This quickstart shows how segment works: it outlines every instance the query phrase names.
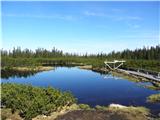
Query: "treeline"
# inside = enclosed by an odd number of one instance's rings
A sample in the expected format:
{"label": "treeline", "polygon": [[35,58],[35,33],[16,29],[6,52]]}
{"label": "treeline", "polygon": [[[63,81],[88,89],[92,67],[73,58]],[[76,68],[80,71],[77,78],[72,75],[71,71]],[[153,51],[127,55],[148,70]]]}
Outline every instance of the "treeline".
{"label": "treeline", "polygon": [[36,57],[34,58],[41,57],[49,57],[47,58],[52,57],[59,57],[64,55],[63,52],[64,51],[58,50],[54,47],[51,51],[50,51],[43,48],[39,48],[34,51],[31,50],[27,48],[23,50],[22,51],[21,47],[17,47],[16,49],[14,46],[13,50],[10,51],[9,49],[9,51],[5,50],[2,49],[1,52],[1,56],[4,57],[2,56],[7,57],[5,56],[9,57],[18,58],[18,57],[31,58]]}
{"label": "treeline", "polygon": [[142,49],[130,50],[127,49],[120,52],[114,52],[114,51],[108,54],[103,53],[95,54],[86,54],[88,53],[81,55],[77,54],[65,53],[62,51],[55,48],[54,47],[51,51],[41,48],[39,48],[34,51],[27,49],[21,50],[21,48],[19,47],[15,48],[11,51],[9,51],[1,49],[1,65],[2,69],[10,68],[20,66],[36,66],[47,65],[64,66],[71,65],[74,63],[78,64],[91,65],[94,67],[104,67],[104,61],[107,60],[122,59],[126,60],[126,62],[122,67],[125,69],[131,69],[135,70],[140,69],[146,70],[159,72],[160,68],[160,45],[158,45],[154,47],[147,47],[149,48],[143,47]]}
{"label": "treeline", "polygon": [[112,58],[116,58],[131,59],[135,59],[135,60],[139,59],[144,60],[142,59],[147,60],[160,60],[160,45],[158,45],[154,47],[143,47],[143,49],[141,49],[131,50],[127,49],[121,52],[114,52],[114,51],[108,54],[107,57]]}
{"label": "treeline", "polygon": [[29,49],[25,49],[23,50],[19,47],[15,48],[14,47],[12,51],[9,51],[1,49],[1,56],[4,57],[8,57],[17,58],[21,57],[26,58],[46,58],[63,57],[80,57],[89,58],[87,57],[94,58],[100,58],[117,59],[132,59],[139,60],[137,59],[146,60],[160,60],[160,45],[158,45],[154,47],[144,47],[141,49],[131,50],[127,49],[120,52],[118,52],[112,51],[111,53],[107,54],[106,53],[90,54],[84,53],[86,54],[81,55],[74,53],[65,53],[61,50],[59,50],[54,47],[53,48],[53,49],[49,51],[49,50],[43,48],[39,48],[34,51],[33,51]]}

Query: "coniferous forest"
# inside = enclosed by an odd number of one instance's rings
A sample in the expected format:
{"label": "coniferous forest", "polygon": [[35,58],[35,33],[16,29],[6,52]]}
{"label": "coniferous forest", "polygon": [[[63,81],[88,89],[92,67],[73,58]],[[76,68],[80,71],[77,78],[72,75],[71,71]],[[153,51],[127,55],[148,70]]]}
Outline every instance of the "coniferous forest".
{"label": "coniferous forest", "polygon": [[99,67],[104,66],[104,60],[106,60],[123,59],[127,61],[123,67],[127,69],[140,69],[156,71],[160,70],[160,45],[158,45],[154,47],[145,47],[133,50],[126,49],[122,51],[118,52],[113,51],[107,54],[108,53],[88,54],[80,54],[82,55],[75,53],[66,53],[65,51],[59,50],[54,47],[53,48],[52,50],[48,50],[43,48],[39,48],[34,51],[26,48],[22,50],[20,47],[15,48],[14,47],[12,51],[6,51],[8,50],[1,49],[1,55],[2,59],[1,63],[2,67],[24,66],[31,66],[35,65],[35,66],[44,64],[45,63],[54,63],[60,65],[65,65],[69,63],[80,63],[89,64],[95,67]]}
{"label": "coniferous forest", "polygon": [[21,47],[17,47],[17,48],[14,47],[12,51],[9,51],[1,49],[1,56],[3,57],[20,58],[18,57],[25,58],[46,58],[63,57],[87,57],[92,58],[90,57],[101,58],[119,59],[132,59],[136,60],[140,59],[147,60],[160,60],[160,45],[158,45],[154,47],[145,47],[133,50],[126,49],[120,52],[117,52],[113,51],[108,54],[107,53],[89,54],[84,54],[80,55],[76,53],[65,53],[65,51],[59,50],[54,47],[53,48],[50,52],[49,50],[43,48],[39,48],[34,51],[31,50],[26,48],[22,50]]}

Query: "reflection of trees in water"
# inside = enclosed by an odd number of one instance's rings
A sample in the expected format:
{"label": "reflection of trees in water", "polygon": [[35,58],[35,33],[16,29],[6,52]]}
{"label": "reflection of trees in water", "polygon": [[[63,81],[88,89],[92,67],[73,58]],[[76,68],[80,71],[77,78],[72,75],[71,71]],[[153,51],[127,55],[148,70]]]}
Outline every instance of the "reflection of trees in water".
{"label": "reflection of trees in water", "polygon": [[25,71],[11,70],[1,70],[1,78],[8,79],[11,77],[14,77],[12,78],[17,77],[21,77],[28,78],[26,77],[32,76],[38,72],[34,71]]}
{"label": "reflection of trees in water", "polygon": [[160,90],[160,84],[157,82],[147,82],[143,81],[145,82],[137,82],[137,85],[141,87],[153,90]]}

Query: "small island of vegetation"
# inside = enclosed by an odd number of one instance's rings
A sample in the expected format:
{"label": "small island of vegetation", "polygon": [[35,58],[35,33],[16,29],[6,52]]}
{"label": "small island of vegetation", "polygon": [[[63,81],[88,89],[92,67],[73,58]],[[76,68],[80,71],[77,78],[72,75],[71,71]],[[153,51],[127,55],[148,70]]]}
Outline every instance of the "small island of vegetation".
{"label": "small island of vegetation", "polygon": [[158,94],[154,94],[148,97],[147,100],[148,102],[155,103],[160,103],[160,93]]}

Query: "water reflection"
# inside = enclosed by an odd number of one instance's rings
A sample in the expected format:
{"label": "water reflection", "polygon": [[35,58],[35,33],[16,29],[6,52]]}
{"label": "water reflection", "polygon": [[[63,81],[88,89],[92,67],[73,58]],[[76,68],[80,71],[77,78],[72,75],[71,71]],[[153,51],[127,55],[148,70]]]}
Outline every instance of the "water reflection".
{"label": "water reflection", "polygon": [[25,71],[11,70],[1,70],[1,78],[5,79],[9,79],[10,77],[13,78],[21,78],[22,77],[27,78],[27,77],[35,75],[35,74],[39,72],[35,71]]}
{"label": "water reflection", "polygon": [[149,82],[138,82],[137,85],[138,86],[149,89],[156,90],[160,90],[160,88],[159,83]]}
{"label": "water reflection", "polygon": [[2,72],[2,76],[1,82],[4,83],[9,83],[7,82],[22,84],[30,84],[34,86],[39,86],[44,87],[51,86],[58,89],[65,91],[71,91],[76,98],[78,99],[78,103],[80,103],[89,104],[90,106],[103,105],[105,106],[110,104],[113,103],[125,105],[140,106],[144,106],[150,108],[150,109],[159,110],[160,105],[147,103],[146,100],[147,97],[153,94],[159,93],[159,91],[154,90],[146,88],[143,87],[132,81],[111,75],[112,74],[102,74],[88,70],[85,70],[79,69],[75,67],[69,68],[63,67],[59,67],[54,70],[47,71],[38,73],[36,72],[24,72],[10,71],[0,71]]}
{"label": "water reflection", "polygon": [[106,74],[105,76],[104,74],[104,79],[115,79],[116,80],[123,79],[123,78],[115,76],[111,74]]}

